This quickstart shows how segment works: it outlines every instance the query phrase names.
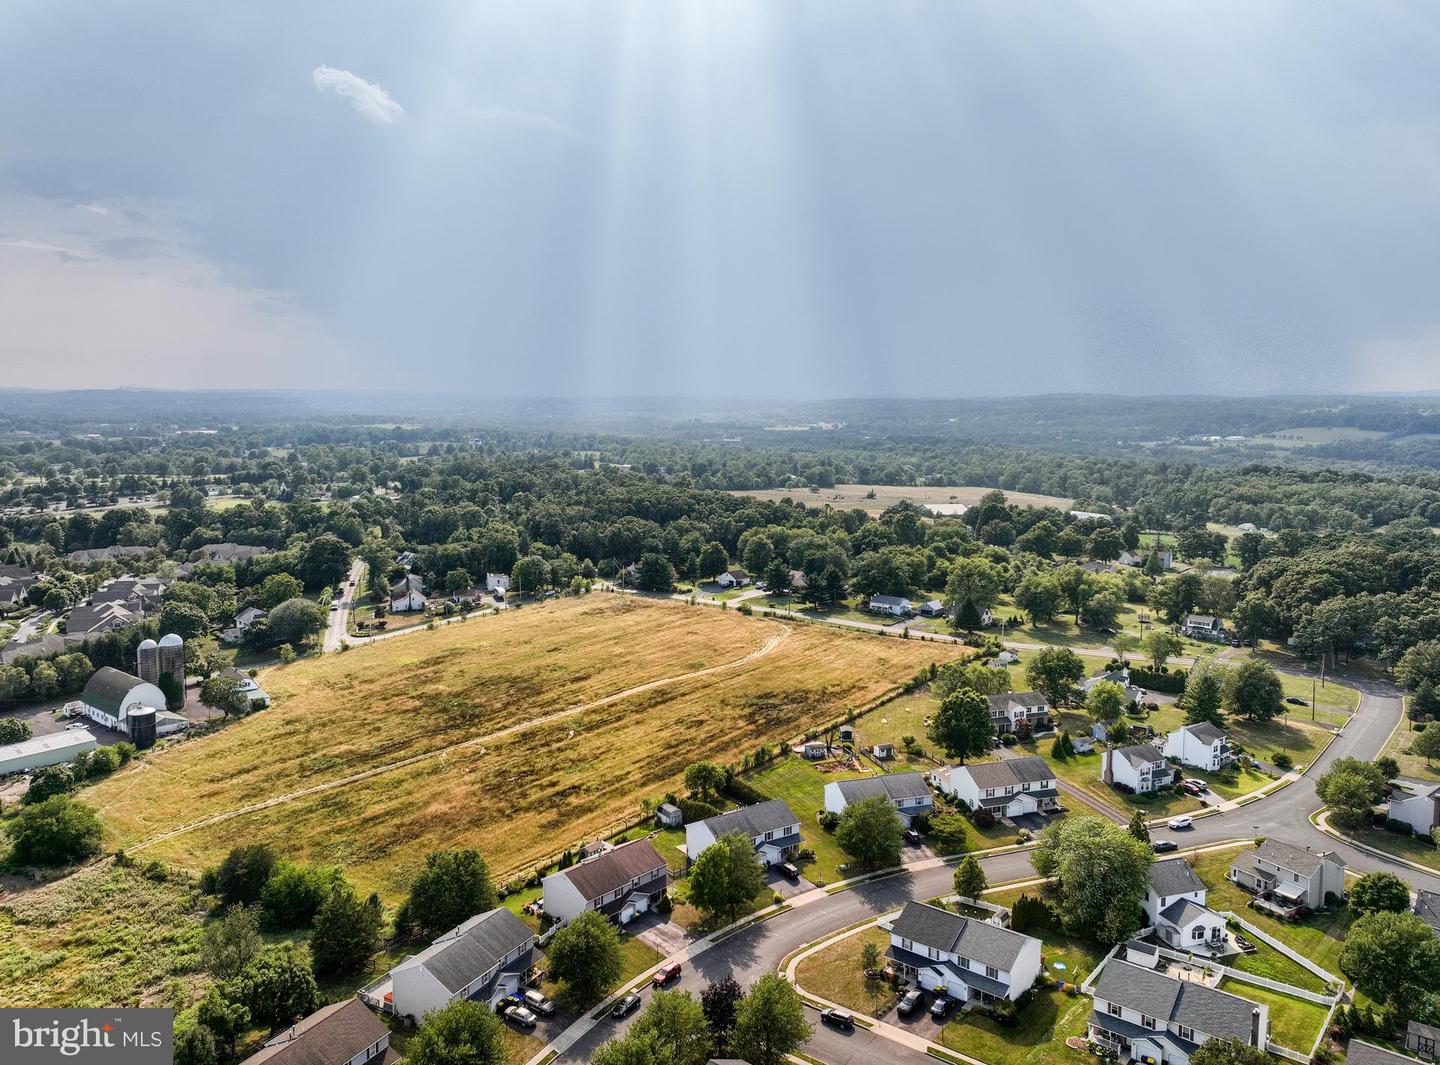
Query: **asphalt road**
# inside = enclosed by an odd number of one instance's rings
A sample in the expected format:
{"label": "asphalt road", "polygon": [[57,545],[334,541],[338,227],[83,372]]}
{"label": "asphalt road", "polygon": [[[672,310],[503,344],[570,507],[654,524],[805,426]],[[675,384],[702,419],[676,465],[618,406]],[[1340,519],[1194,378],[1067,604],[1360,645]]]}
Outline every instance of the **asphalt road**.
{"label": "asphalt road", "polygon": [[365,564],[357,557],[353,562],[345,581],[337,590],[334,601],[339,607],[329,613],[323,645],[323,651],[327,653],[338,650],[341,642],[346,636],[348,620],[359,591],[358,583]]}
{"label": "asphalt road", "polygon": [[[1335,758],[1349,756],[1374,760],[1402,714],[1400,698],[1386,685],[1347,679],[1364,693],[1361,704],[1349,725],[1311,769],[1297,781],[1263,799],[1231,811],[1198,819],[1191,830],[1176,832],[1165,829],[1153,831],[1154,838],[1171,838],[1185,848],[1269,834],[1301,845],[1340,852],[1353,870],[1384,869],[1395,872],[1415,887],[1440,891],[1440,876],[1427,874],[1346,845],[1312,827],[1308,817],[1321,806],[1312,781]],[[952,867],[943,867],[907,872],[854,888],[781,914],[733,935],[692,960],[685,961],[682,978],[670,986],[698,995],[708,983],[730,975],[745,987],[766,972],[776,971],[786,955],[835,931],[898,908],[908,900],[934,897],[951,891]],[[850,1035],[821,1026],[814,1011],[808,1011],[816,1030],[806,1052],[832,1065],[868,1062],[934,1063],[924,1054],[858,1028]],[[567,1063],[585,1063],[599,1044],[624,1032],[639,1011],[620,1023],[605,1021],[592,1028],[556,1060]],[[1027,852],[1014,852],[981,860],[991,885],[1034,876]],[[649,988],[640,993],[648,1000]]]}

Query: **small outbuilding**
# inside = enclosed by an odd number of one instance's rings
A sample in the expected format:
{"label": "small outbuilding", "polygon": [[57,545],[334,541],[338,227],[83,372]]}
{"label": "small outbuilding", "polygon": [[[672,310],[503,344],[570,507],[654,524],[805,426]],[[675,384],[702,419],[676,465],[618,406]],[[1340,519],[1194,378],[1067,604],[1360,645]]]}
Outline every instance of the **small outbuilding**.
{"label": "small outbuilding", "polygon": [[95,749],[98,744],[93,734],[85,729],[67,729],[61,732],[31,738],[14,744],[0,746],[0,776],[21,773],[48,766],[68,762],[77,755]]}
{"label": "small outbuilding", "polygon": [[663,827],[682,827],[684,821],[683,814],[679,807],[674,804],[667,802],[661,804],[656,810],[655,816],[657,823]]}

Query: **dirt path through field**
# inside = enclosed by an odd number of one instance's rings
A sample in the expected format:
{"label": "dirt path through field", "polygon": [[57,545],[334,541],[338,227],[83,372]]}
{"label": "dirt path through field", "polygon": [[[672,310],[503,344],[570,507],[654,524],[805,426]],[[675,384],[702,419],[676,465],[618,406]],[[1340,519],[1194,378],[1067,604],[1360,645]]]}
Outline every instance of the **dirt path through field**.
{"label": "dirt path through field", "polygon": [[[148,838],[127,848],[130,853],[193,831],[284,804],[301,798],[347,786],[371,778],[427,761],[445,757],[453,752],[476,747],[509,737],[532,728],[584,713],[664,686],[710,676],[749,664],[773,653],[793,630],[784,624],[775,624],[775,630],[758,648],[733,661],[669,677],[656,679],[610,695],[435,750],[365,770],[197,820]],[[141,771],[151,771],[147,763]]]}

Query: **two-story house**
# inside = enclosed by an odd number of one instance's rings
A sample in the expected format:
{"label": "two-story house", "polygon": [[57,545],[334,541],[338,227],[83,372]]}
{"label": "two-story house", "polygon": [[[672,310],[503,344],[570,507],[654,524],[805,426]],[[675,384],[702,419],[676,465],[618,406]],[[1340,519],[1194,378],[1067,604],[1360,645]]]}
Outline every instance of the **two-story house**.
{"label": "two-story house", "polygon": [[1346,863],[1340,855],[1332,851],[1319,852],[1268,837],[1255,849],[1241,852],[1228,869],[1228,879],[1258,896],[1261,905],[1288,918],[1301,908],[1318,909],[1325,905],[1328,895],[1343,896]]}
{"label": "two-story house", "polygon": [[1181,981],[1153,969],[1113,958],[1105,966],[1093,989],[1094,1009],[1088,1021],[1088,1038],[1115,1050],[1122,1060],[1153,1062],[1157,1065],[1186,1065],[1198,1047],[1210,1039],[1233,1038],[1264,1051],[1268,1038],[1268,1007],[1197,982]]}
{"label": "two-story house", "polygon": [[1207,906],[1208,890],[1185,858],[1173,858],[1153,863],[1150,870],[1150,886],[1142,904],[1148,923],[1154,927],[1156,936],[1173,950],[1215,956],[1233,952],[1227,930],[1225,918]]}
{"label": "two-story house", "polygon": [[985,1003],[1003,999],[1015,1000],[1032,986],[1042,970],[1040,941],[1036,938],[911,900],[888,926],[892,942],[886,954],[896,972],[926,990],[946,995],[963,1003]]}
{"label": "two-story house", "polygon": [[803,843],[799,819],[782,799],[774,799],[734,810],[697,822],[686,825],[686,853],[690,862],[694,862],[704,850],[728,833],[739,832],[751,840],[763,864],[770,867],[793,859]]}
{"label": "two-story house", "polygon": [[1173,783],[1177,775],[1161,751],[1151,744],[1142,744],[1119,749],[1107,748],[1102,755],[1101,779],[1108,785],[1129,787],[1134,794],[1146,794]]}
{"label": "two-story house", "polygon": [[1197,722],[1174,730],[1167,736],[1161,752],[1168,758],[1174,758],[1184,765],[1205,771],[1216,772],[1238,760],[1238,752],[1221,729],[1209,722]]}
{"label": "two-story house", "polygon": [[492,1006],[525,986],[538,959],[535,933],[509,909],[498,908],[473,917],[436,939],[427,949],[406,959],[390,971],[390,996],[382,1007],[415,1024],[429,1013],[461,999],[472,999]]}
{"label": "two-story house", "polygon": [[426,609],[428,602],[424,594],[424,583],[420,576],[413,574],[407,574],[391,585],[389,592],[389,609],[391,613],[419,612]]}
{"label": "two-story house", "polygon": [[1408,825],[1412,831],[1428,838],[1440,824],[1440,785],[1425,785],[1413,791],[1401,792],[1392,797],[1388,805],[1388,818]]}
{"label": "two-story house", "polygon": [[1019,722],[1026,722],[1033,732],[1048,727],[1050,719],[1050,708],[1043,694],[1032,692],[1013,692],[987,696],[991,720],[998,734],[1014,733]]}
{"label": "two-story house", "polygon": [[946,767],[935,772],[934,778],[941,791],[967,803],[970,809],[985,809],[996,816],[1013,817],[1035,813],[1048,813],[1057,808],[1058,796],[1055,774],[1047,762],[1038,755],[987,763]]}
{"label": "two-story house", "polygon": [[842,813],[850,804],[877,797],[886,799],[896,807],[903,825],[909,826],[914,817],[927,816],[933,811],[933,795],[922,772],[887,774],[852,780],[825,783],[824,791],[824,809],[829,812]]}
{"label": "two-story house", "polygon": [[1199,640],[1219,641],[1225,637],[1225,630],[1223,620],[1218,617],[1206,615],[1190,614],[1185,617],[1181,626],[1181,631],[1184,636]]}
{"label": "two-story house", "polygon": [[358,998],[349,998],[320,1009],[268,1039],[260,1050],[245,1059],[240,1065],[384,1065],[392,1065],[400,1058],[390,1047],[390,1029]]}
{"label": "two-story house", "polygon": [[543,878],[543,902],[545,913],[563,924],[588,910],[598,910],[623,925],[654,907],[667,893],[671,880],[668,864],[648,840],[642,839],[617,846]]}

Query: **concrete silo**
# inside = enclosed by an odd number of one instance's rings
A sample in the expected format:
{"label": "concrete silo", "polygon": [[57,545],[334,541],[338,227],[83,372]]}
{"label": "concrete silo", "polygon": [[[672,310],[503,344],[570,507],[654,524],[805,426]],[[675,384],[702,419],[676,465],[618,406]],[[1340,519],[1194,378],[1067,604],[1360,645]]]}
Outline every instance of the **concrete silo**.
{"label": "concrete silo", "polygon": [[[177,711],[183,709],[185,699],[184,692],[186,676],[184,642],[178,634],[170,633],[161,637],[158,644],[158,661],[161,680],[156,683],[167,695],[167,709]],[[166,674],[173,678],[173,684],[163,683]]]}

